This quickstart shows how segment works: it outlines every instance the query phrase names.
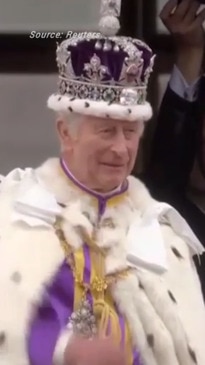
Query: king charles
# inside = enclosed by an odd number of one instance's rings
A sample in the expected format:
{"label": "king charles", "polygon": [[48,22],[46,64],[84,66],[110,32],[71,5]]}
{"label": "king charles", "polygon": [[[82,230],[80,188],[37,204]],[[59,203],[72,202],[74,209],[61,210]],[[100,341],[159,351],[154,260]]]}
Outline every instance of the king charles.
{"label": "king charles", "polygon": [[205,309],[199,280],[192,257],[203,255],[204,249],[183,218],[169,205],[155,201],[141,182],[130,175],[134,165],[145,123],[151,118],[152,109],[146,98],[148,80],[154,64],[154,56],[150,48],[141,40],[114,36],[117,30],[120,1],[103,0],[102,5],[100,27],[102,37],[87,39],[80,37],[63,41],[57,48],[57,62],[59,70],[59,91],[48,99],[48,106],[56,113],[56,128],[60,143],[59,157],[49,159],[36,169],[15,169],[2,179],[0,187],[0,365],[111,365],[115,364],[154,365],[205,365]]}

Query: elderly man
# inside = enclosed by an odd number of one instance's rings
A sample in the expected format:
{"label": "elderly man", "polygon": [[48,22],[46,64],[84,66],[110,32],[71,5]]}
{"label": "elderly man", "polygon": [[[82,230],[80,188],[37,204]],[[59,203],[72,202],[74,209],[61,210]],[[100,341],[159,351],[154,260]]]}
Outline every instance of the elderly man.
{"label": "elderly man", "polygon": [[203,248],[182,217],[170,206],[153,200],[142,183],[130,176],[136,157],[144,122],[150,119],[152,110],[146,99],[147,84],[153,65],[154,56],[150,48],[140,40],[120,38],[113,35],[118,29],[119,2],[103,0],[100,29],[105,35],[98,38],[65,40],[57,49],[57,59],[60,75],[59,92],[49,98],[48,104],[57,114],[57,128],[61,149],[61,159],[50,159],[37,169],[15,170],[2,180],[0,200],[0,365],[79,365],[83,364],[100,365],[126,364],[145,365],[205,365],[205,310],[199,280],[191,257],[203,253]]}

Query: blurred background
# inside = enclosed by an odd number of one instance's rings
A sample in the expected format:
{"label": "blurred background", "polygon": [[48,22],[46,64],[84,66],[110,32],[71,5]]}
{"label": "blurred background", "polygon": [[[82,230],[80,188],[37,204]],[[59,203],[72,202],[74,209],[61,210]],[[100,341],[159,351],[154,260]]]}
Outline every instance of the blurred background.
{"label": "blurred background", "polygon": [[[51,31],[67,33],[67,31],[97,31],[99,16],[100,0],[0,0],[0,48],[1,52],[0,59],[0,174],[6,174],[10,170],[16,167],[35,167],[48,157],[58,156],[58,142],[56,138],[53,113],[46,108],[47,97],[57,89],[57,70],[55,58],[56,43],[58,39],[30,38],[30,32],[35,31],[47,32]],[[173,66],[173,48],[171,37],[166,31],[158,17],[160,10],[167,0],[122,0],[121,25],[121,34],[136,37],[142,37],[153,48],[157,55],[154,73],[150,82],[149,99],[153,106],[156,114]],[[148,161],[151,142],[156,120],[154,117],[147,129],[141,148],[140,156],[137,162],[135,172],[141,171]]]}

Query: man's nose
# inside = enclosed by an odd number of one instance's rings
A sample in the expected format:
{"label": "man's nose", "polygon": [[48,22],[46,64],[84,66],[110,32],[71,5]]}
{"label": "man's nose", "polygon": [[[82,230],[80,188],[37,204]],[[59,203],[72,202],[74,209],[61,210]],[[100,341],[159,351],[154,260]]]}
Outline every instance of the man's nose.
{"label": "man's nose", "polygon": [[111,149],[114,152],[119,155],[123,155],[127,153],[127,142],[125,137],[123,133],[118,133],[114,139],[113,142]]}

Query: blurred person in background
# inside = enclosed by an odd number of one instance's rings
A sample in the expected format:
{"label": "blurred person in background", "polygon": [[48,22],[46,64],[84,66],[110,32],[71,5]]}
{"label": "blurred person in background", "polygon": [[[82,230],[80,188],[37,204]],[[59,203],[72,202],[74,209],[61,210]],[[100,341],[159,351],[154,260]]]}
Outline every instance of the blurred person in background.
{"label": "blurred person in background", "polygon": [[[205,16],[205,10],[199,11],[200,3],[192,0],[183,0],[178,6],[176,0],[169,0],[161,11],[161,18],[165,26],[173,36],[176,47],[176,61],[171,78],[160,108],[156,130],[154,137],[151,159],[145,180],[152,193],[157,199],[168,202],[176,208],[188,222],[205,247],[205,79],[203,75],[204,33],[203,24]],[[205,257],[203,254],[201,264],[197,266],[200,274],[203,290],[205,297]]]}

